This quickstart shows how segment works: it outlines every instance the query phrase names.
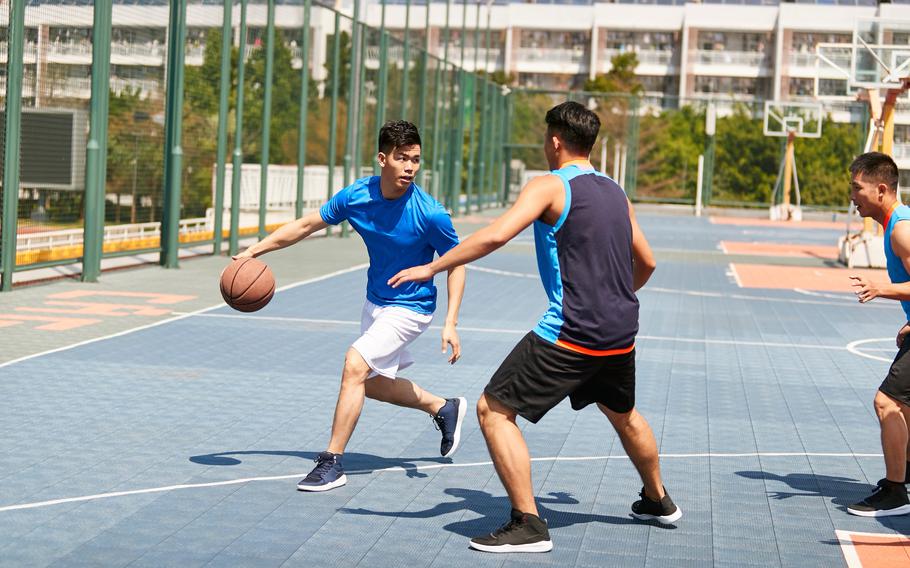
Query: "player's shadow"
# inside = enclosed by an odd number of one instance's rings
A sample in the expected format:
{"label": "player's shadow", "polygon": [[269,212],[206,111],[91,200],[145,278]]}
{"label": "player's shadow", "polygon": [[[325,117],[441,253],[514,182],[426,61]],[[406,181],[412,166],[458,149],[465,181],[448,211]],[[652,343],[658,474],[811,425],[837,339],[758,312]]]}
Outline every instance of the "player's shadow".
{"label": "player's shadow", "polygon": [[784,491],[773,491],[768,494],[771,499],[781,500],[796,497],[821,497],[832,498],[832,502],[845,508],[849,505],[855,503],[868,495],[873,487],[868,484],[852,478],[802,473],[793,473],[782,475],[761,471],[740,471],[735,474],[749,479],[781,482],[796,490],[792,492]]}
{"label": "player's shadow", "polygon": [[[370,515],[403,518],[430,518],[468,510],[482,517],[449,523],[442,528],[446,530],[465,537],[473,537],[489,533],[505,523],[508,519],[511,504],[506,496],[494,496],[484,491],[460,488],[448,488],[443,492],[461,500],[439,503],[431,508],[418,511],[379,511],[360,508],[340,508],[340,512],[358,515]],[[631,524],[650,524],[662,528],[676,529],[675,525],[663,525],[635,520],[630,516],[626,517],[564,511],[549,508],[547,505],[575,505],[580,503],[567,492],[550,492],[548,497],[538,497],[536,501],[540,517],[546,519],[549,529],[555,529],[583,523],[602,523],[622,525]]]}
{"label": "player's shadow", "polygon": [[[427,474],[420,471],[416,462],[423,462],[444,464],[451,463],[451,458],[433,457],[407,458],[394,457],[390,458],[367,454],[348,452],[343,456],[343,466],[347,475],[369,474],[379,470],[392,469],[402,469],[409,478],[427,478]],[[317,452],[273,450],[252,450],[248,451],[223,452],[191,456],[189,460],[200,465],[219,466],[234,466],[243,463],[237,456],[274,456],[293,457],[302,459],[306,465],[312,467],[312,462],[318,454]]]}

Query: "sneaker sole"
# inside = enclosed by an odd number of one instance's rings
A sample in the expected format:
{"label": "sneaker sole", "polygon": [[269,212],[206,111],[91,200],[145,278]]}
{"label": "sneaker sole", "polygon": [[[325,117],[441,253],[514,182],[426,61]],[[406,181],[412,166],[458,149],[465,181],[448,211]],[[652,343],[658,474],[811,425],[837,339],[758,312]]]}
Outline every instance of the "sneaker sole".
{"label": "sneaker sole", "polygon": [[315,486],[298,484],[297,487],[298,491],[313,492],[323,492],[345,485],[347,481],[345,474],[332,482],[323,485]]}
{"label": "sneaker sole", "polygon": [[654,520],[662,524],[667,525],[671,524],[678,520],[682,517],[682,512],[678,505],[676,511],[670,515],[661,516],[645,514],[639,514],[632,512],[631,514],[634,518],[647,521]]}
{"label": "sneaker sole", "polygon": [[553,547],[552,541],[548,540],[534,543],[518,545],[511,545],[507,544],[494,546],[478,544],[472,541],[469,545],[473,549],[485,552],[494,553],[542,553],[551,551]]}
{"label": "sneaker sole", "polygon": [[466,413],[467,405],[467,400],[463,397],[458,397],[459,405],[458,415],[454,437],[453,444],[449,451],[441,457],[449,457],[456,451],[460,443],[460,435],[464,417]]}
{"label": "sneaker sole", "polygon": [[895,508],[886,510],[880,510],[866,511],[847,508],[848,513],[856,516],[867,517],[876,517],[897,516],[910,514],[910,504]]}

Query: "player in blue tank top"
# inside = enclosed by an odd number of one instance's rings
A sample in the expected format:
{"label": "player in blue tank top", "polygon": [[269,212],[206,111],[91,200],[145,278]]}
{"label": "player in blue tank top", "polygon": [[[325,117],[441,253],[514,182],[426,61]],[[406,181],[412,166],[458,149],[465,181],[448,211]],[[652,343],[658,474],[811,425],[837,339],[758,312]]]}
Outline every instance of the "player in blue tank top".
{"label": "player in blue tank top", "polygon": [[[442,398],[397,375],[398,371],[414,363],[406,347],[429,327],[436,307],[436,288],[431,281],[395,288],[388,285],[388,279],[403,268],[431,261],[435,254],[442,255],[458,244],[458,238],[445,208],[413,182],[420,165],[421,141],[417,128],[406,120],[386,123],[380,130],[377,159],[381,168],[381,175],[359,179],[336,194],[321,208],[283,226],[236,257],[257,256],[291,245],[328,226],[348,221],[363,239],[370,257],[366,298],[361,317],[361,335],[351,346],[346,355],[329,444],[316,458],[317,466],[297,485],[300,491],[325,491],[344,485],[347,479],[342,466],[342,456],[360,415],[365,397],[428,412],[443,435],[439,451],[446,458],[457,449],[467,404],[463,397]],[[443,354],[452,346],[449,362],[454,364],[461,356],[460,341],[455,328],[464,288],[464,267],[453,267],[448,273],[448,309],[442,333]]]}
{"label": "player in blue tank top", "polygon": [[891,157],[882,153],[873,152],[860,155],[850,166],[851,180],[851,199],[862,217],[874,219],[884,227],[884,247],[890,284],[884,284],[859,275],[850,276],[856,295],[862,304],[878,297],[901,301],[906,321],[897,333],[896,341],[898,352],[874,399],[874,407],[881,426],[881,439],[886,471],[885,478],[879,481],[873,493],[862,501],[846,508],[849,513],[860,516],[877,517],[910,514],[910,502],[905,484],[910,482],[910,464],[907,460],[910,434],[910,342],[906,339],[910,331],[910,277],[910,222],[910,208],[900,203],[898,195],[898,168]]}
{"label": "player in blue tank top", "polygon": [[634,293],[646,283],[655,268],[654,257],[622,188],[613,180],[595,170],[588,159],[601,125],[598,116],[577,102],[565,102],[547,112],[544,151],[552,172],[529,181],[509,211],[433,262],[401,272],[389,282],[395,286],[430,280],[435,273],[471,262],[496,250],[533,223],[539,271],[549,305],[537,326],[520,341],[492,377],[477,405],[478,419],[494,464],[512,504],[511,521],[492,533],[472,539],[469,546],[486,552],[545,552],[553,549],[546,523],[540,519],[533,492],[529,451],[515,419],[518,415],[534,423],[566,397],[576,411],[594,402],[612,424],[643,483],[640,499],[632,504],[633,517],[672,525],[683,515],[667,494],[662,483],[656,441],[646,420],[635,408],[635,358],[634,339],[638,329],[638,301]]}

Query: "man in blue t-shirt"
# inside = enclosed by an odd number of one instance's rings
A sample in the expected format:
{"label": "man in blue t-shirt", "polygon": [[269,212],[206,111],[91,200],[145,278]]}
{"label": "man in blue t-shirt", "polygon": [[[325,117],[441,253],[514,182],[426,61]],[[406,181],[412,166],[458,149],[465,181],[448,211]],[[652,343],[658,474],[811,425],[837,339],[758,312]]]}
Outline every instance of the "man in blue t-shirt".
{"label": "man in blue t-shirt", "polygon": [[[910,322],[910,223],[901,222],[910,219],[910,208],[901,204],[898,192],[899,170],[891,156],[877,152],[870,152],[857,157],[850,166],[851,180],[851,199],[861,217],[875,219],[884,229],[884,249],[890,283],[882,283],[861,275],[850,275],[855,293],[862,304],[878,297],[900,301],[906,318]],[[910,424],[910,350],[910,323],[904,322],[896,336],[897,354],[874,399],[874,407],[880,423],[882,448],[885,464],[885,477],[878,481],[872,494],[861,501],[847,507],[847,513],[867,517],[896,516],[910,514],[910,501],[905,484],[910,482],[910,466],[908,448]]]}
{"label": "man in blue t-shirt", "polygon": [[[459,243],[446,209],[413,182],[420,165],[421,141],[417,128],[406,120],[386,123],[380,130],[377,159],[381,167],[381,175],[359,179],[339,192],[320,209],[283,226],[236,257],[257,256],[289,246],[326,227],[348,221],[364,240],[370,257],[366,299],[361,318],[361,335],[347,351],[329,445],[316,459],[317,466],[297,485],[301,491],[326,491],[346,484],[341,458],[360,415],[365,397],[425,411],[431,415],[442,434],[441,453],[444,457],[452,455],[459,445],[461,428],[467,405],[463,397],[443,399],[398,376],[398,371],[414,363],[406,347],[429,327],[436,305],[436,289],[432,280],[393,288],[386,282],[404,268],[431,262],[436,254],[441,256]],[[448,309],[442,333],[443,353],[452,347],[449,363],[454,364],[461,356],[460,340],[455,329],[465,283],[465,267],[456,267],[448,271]]]}

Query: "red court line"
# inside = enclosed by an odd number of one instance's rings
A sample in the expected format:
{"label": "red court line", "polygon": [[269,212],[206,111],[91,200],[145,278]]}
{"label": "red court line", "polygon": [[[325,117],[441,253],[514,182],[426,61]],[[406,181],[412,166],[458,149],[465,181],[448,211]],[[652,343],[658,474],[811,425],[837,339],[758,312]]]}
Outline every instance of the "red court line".
{"label": "red court line", "polygon": [[852,293],[850,275],[859,275],[866,276],[875,281],[888,282],[888,276],[884,270],[868,269],[824,268],[768,265],[762,264],[741,264],[737,263],[730,266],[738,278],[738,284],[743,288],[790,289],[796,288],[815,291],[840,292]]}
{"label": "red court line", "polygon": [[886,568],[910,566],[910,537],[896,534],[865,533],[837,530],[836,534],[846,561],[849,568]]}
{"label": "red court line", "polygon": [[727,254],[734,254],[812,258],[819,258],[835,260],[838,258],[838,250],[836,246],[787,243],[748,242],[735,241],[721,241],[722,250]]}
{"label": "red court line", "polygon": [[708,218],[712,224],[725,225],[770,227],[796,229],[833,229],[846,230],[846,223],[842,222],[820,221],[813,221],[805,220],[797,222],[789,221],[772,221],[768,219],[764,219],[744,217],[732,217],[712,216]]}

